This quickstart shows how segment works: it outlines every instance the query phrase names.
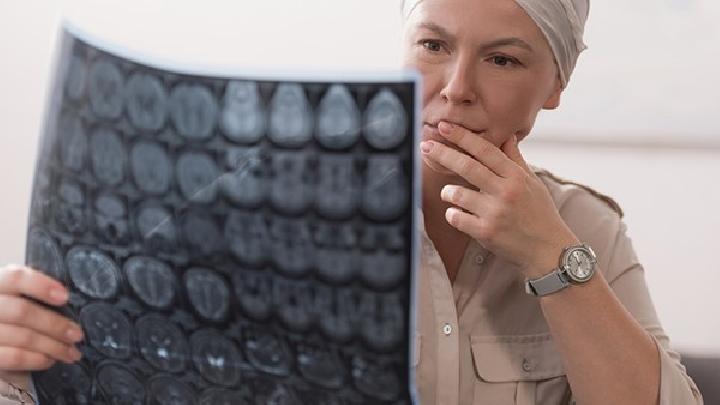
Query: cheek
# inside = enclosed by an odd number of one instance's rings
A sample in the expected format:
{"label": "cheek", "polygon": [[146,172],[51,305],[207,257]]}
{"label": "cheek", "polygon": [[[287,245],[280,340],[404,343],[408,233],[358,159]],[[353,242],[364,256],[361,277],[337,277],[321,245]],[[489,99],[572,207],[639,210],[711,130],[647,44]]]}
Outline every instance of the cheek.
{"label": "cheek", "polygon": [[491,142],[499,146],[511,135],[517,133],[521,136],[525,136],[533,127],[537,114],[541,107],[543,102],[539,101],[538,90],[531,85],[525,86],[516,84],[510,87],[504,86],[496,88],[486,88],[484,92],[483,103],[489,121]]}
{"label": "cheek", "polygon": [[433,99],[438,96],[443,86],[443,75],[440,66],[436,65],[424,65],[420,64],[415,66],[422,78],[423,104],[424,107],[429,105]]}

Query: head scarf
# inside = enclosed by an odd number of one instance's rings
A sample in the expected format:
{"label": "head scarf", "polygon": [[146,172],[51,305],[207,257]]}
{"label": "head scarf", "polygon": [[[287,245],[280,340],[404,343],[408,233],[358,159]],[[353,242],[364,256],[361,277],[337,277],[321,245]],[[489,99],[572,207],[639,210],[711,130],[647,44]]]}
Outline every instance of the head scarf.
{"label": "head scarf", "polygon": [[[589,0],[515,0],[533,20],[544,35],[551,49],[558,67],[563,88],[566,86],[577,62],[580,53],[587,48],[583,41],[584,28],[589,12]],[[406,20],[422,0],[403,0],[403,14]]]}

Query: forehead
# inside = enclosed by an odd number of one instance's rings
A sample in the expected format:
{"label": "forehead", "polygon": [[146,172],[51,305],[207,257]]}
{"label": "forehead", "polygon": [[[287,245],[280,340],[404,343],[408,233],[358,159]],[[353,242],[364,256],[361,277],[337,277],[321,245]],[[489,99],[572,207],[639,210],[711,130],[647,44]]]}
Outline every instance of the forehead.
{"label": "forehead", "polygon": [[513,0],[409,0],[409,4],[407,10],[414,5],[414,9],[407,18],[406,29],[414,32],[429,23],[437,25],[455,37],[475,38],[479,40],[485,40],[500,37],[519,37],[529,43],[541,46],[545,43],[544,36],[536,24],[524,10]]}

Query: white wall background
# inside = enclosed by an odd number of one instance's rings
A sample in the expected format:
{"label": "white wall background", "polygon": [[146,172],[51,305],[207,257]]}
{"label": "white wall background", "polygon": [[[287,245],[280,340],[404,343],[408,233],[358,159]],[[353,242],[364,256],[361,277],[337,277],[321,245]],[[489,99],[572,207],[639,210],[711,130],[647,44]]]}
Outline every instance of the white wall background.
{"label": "white wall background", "polygon": [[[716,253],[720,224],[720,26],[720,2],[713,0],[607,0],[593,2],[585,41],[591,46],[581,59],[559,111],[541,115],[534,134],[523,147],[528,160],[611,195],[622,205],[635,247],[646,268],[648,281],[660,316],[676,347],[687,351],[720,352],[720,304],[715,297],[720,281],[720,262]],[[123,44],[132,51],[196,65],[291,68],[386,69],[398,66],[399,11],[396,0],[253,0],[191,2],[187,1],[88,1],[67,1],[68,11],[87,30]],[[61,3],[48,0],[0,0],[0,247],[0,263],[23,262],[25,227],[36,145],[41,125],[56,33],[60,18]]]}

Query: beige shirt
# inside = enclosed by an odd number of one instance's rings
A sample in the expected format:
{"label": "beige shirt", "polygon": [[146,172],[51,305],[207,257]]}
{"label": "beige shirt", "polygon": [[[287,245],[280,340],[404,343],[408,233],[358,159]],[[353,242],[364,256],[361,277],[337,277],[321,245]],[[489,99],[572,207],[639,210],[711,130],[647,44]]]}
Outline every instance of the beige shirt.
{"label": "beige shirt", "polygon": [[[484,404],[498,405],[511,404],[574,404],[561,359],[540,308],[538,298],[526,295],[520,272],[473,241],[469,243],[455,281],[451,283],[438,253],[423,228],[421,239],[421,266],[417,279],[418,303],[413,368],[421,405]],[[693,381],[687,376],[677,353],[671,350],[650,298],[644,277],[644,271],[626,234],[621,212],[614,202],[586,187],[563,181],[544,171],[536,170],[548,188],[562,217],[580,240],[592,246],[598,256],[599,269],[621,302],[656,341],[661,353],[661,376],[660,405],[702,404],[702,399]]]}

